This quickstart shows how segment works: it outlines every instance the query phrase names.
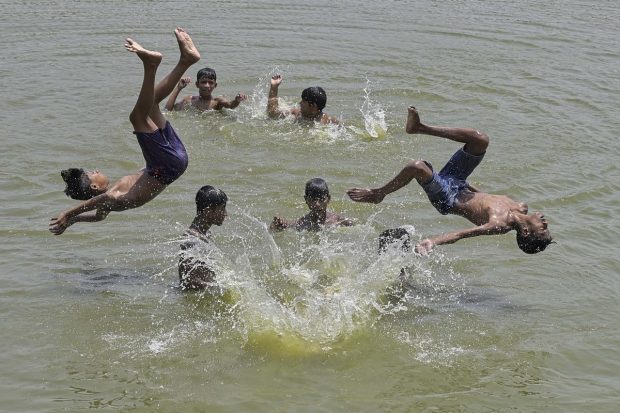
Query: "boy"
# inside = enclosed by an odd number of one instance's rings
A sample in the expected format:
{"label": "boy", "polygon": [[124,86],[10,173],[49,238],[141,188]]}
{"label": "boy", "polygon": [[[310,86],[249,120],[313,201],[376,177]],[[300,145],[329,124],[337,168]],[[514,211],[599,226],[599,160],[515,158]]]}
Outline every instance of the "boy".
{"label": "boy", "polygon": [[241,93],[237,94],[234,100],[230,102],[224,96],[213,97],[212,93],[217,86],[215,70],[207,67],[198,71],[195,84],[199,91],[199,96],[188,95],[175,104],[175,102],[181,90],[187,86],[191,81],[190,77],[185,77],[180,80],[172,92],[165,106],[168,111],[181,110],[191,107],[201,111],[212,110],[220,110],[224,108],[235,109],[241,102],[246,100],[247,96]]}
{"label": "boy", "polygon": [[300,108],[295,108],[288,111],[280,111],[278,105],[278,89],[283,79],[280,74],[275,74],[271,79],[271,84],[268,99],[267,113],[270,118],[275,119],[284,118],[288,116],[292,116],[297,120],[302,120],[318,122],[325,124],[331,123],[335,124],[339,124],[339,120],[324,113],[323,110],[326,105],[326,94],[323,88],[319,87],[310,87],[303,90],[301,95]]}
{"label": "boy", "polygon": [[183,289],[198,290],[206,288],[210,285],[214,285],[215,279],[215,274],[208,264],[197,256],[200,251],[199,246],[209,242],[209,236],[208,231],[212,225],[221,226],[227,215],[226,208],[227,196],[223,191],[207,184],[197,192],[195,200],[197,209],[197,213],[186,234],[190,239],[182,244],[181,247],[178,269],[180,284]]}
{"label": "boy", "polygon": [[[130,120],[146,161],[146,168],[136,174],[125,176],[112,185],[107,177],[97,170],[87,171],[75,168],[63,171],[61,174],[67,185],[65,193],[73,199],[86,200],[78,205],[63,212],[51,221],[49,229],[54,235],[60,235],[71,225],[77,222],[90,222],[101,221],[112,211],[121,211],[141,206],[153,199],[184,172],[188,163],[187,153],[181,141],[172,127],[162,114],[158,105],[172,90],[183,74],[190,66],[199,60],[200,56],[189,35],[182,28],[176,28],[174,32],[180,49],[179,61],[170,73],[155,86],[155,75],[162,58],[161,53],[145,49],[132,39],[126,39],[125,48],[139,57],[144,67],[144,77],[137,101],[130,115]],[[85,214],[94,210],[95,214]]]}
{"label": "boy", "polygon": [[335,226],[340,225],[345,226],[349,226],[353,225],[353,221],[348,219],[343,216],[327,210],[327,206],[331,198],[326,181],[320,178],[313,178],[306,183],[304,199],[311,212],[295,221],[291,221],[278,217],[274,217],[270,226],[270,230],[282,230],[288,228],[293,227],[297,230],[319,231],[324,226]]}
{"label": "boy", "polygon": [[543,251],[552,240],[544,215],[539,212],[528,215],[528,206],[524,203],[519,203],[506,196],[489,194],[480,191],[467,183],[466,179],[474,170],[483,158],[489,143],[489,136],[474,129],[429,126],[421,123],[417,110],[412,105],[408,110],[408,119],[406,125],[406,132],[411,134],[418,133],[440,137],[466,144],[458,150],[439,173],[434,172],[431,164],[423,160],[411,161],[389,182],[381,187],[373,189],[354,188],[346,191],[350,198],[358,202],[380,203],[385,196],[405,186],[414,178],[422,186],[431,202],[441,214],[453,214],[462,216],[477,226],[473,228],[443,234],[423,240],[415,247],[417,252],[426,255],[437,245],[453,243],[464,238],[485,235],[503,234],[515,229],[517,233],[517,243],[520,249],[529,254]]}

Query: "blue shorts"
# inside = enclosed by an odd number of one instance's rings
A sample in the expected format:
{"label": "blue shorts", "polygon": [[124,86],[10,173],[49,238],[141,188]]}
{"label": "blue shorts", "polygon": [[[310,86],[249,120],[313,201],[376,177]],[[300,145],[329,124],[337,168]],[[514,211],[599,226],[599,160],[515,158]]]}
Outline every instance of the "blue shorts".
{"label": "blue shorts", "polygon": [[422,185],[423,188],[432,204],[441,214],[446,215],[450,213],[461,191],[468,187],[466,180],[483,159],[484,155],[473,155],[466,152],[461,148],[450,159],[439,173],[433,171],[433,175],[430,181]]}
{"label": "blue shorts", "polygon": [[180,177],[184,172],[188,165],[188,156],[185,147],[176,133],[168,121],[163,129],[159,129],[151,133],[134,132],[136,136],[146,162],[146,166],[145,170],[149,175],[154,177],[164,184],[168,185]]}

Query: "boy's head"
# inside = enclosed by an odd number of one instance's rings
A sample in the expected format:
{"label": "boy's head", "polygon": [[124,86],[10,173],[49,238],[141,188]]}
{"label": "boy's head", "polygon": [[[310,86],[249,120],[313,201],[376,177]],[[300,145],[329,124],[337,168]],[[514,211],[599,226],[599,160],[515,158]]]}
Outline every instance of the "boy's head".
{"label": "boy's head", "polygon": [[404,228],[401,227],[397,228],[388,229],[382,232],[379,237],[379,253],[383,253],[387,251],[390,246],[391,245],[399,243],[400,249],[404,252],[409,252],[411,249],[411,234]]}
{"label": "boy's head", "polygon": [[217,86],[217,78],[215,70],[211,68],[206,67],[198,71],[197,75],[196,86],[199,90],[199,93],[203,96],[209,96]]}
{"label": "boy's head", "polygon": [[547,227],[547,220],[541,212],[538,212],[527,216],[520,224],[517,229],[517,234],[516,238],[519,248],[524,252],[530,254],[534,254],[545,250],[548,245],[552,242],[552,237]]}
{"label": "boy's head", "polygon": [[61,175],[65,183],[66,183],[65,194],[73,199],[80,200],[87,200],[106,191],[109,184],[109,179],[103,174],[97,170],[93,171],[86,171],[81,168],[71,168],[61,171]]}
{"label": "boy's head", "polygon": [[327,184],[325,180],[321,178],[312,178],[306,183],[305,190],[305,194],[304,198],[308,206],[312,210],[321,210],[326,209],[331,197],[330,198],[329,190]]}
{"label": "boy's head", "polygon": [[325,108],[327,99],[326,94],[323,88],[316,86],[318,87],[311,87],[307,88],[302,91],[300,106],[301,111],[303,116],[309,117],[314,116],[319,113]]}
{"label": "boy's head", "polygon": [[205,185],[198,191],[195,198],[197,210],[197,215],[201,215],[209,224],[216,225],[221,225],[227,215],[226,208],[226,204],[228,199],[226,194],[221,190],[209,185]]}

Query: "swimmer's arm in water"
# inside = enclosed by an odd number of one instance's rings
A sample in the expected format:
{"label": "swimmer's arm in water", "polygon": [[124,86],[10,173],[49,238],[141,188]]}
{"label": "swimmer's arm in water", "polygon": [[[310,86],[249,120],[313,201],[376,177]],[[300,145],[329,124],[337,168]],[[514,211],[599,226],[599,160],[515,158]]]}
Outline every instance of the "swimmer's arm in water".
{"label": "swimmer's arm in water", "polygon": [[[173,90],[166,103],[165,108],[169,111],[181,110],[185,108],[188,98],[184,98],[179,102],[175,102],[181,90],[187,86],[191,81],[191,77],[185,77],[180,79],[180,80]],[[189,100],[191,101],[191,96],[189,96]]]}
{"label": "swimmer's arm in water", "polygon": [[281,111],[280,111],[279,107],[278,88],[282,81],[282,76],[279,74],[274,74],[271,79],[271,84],[268,97],[267,112],[268,116],[273,119],[283,118],[289,114]]}
{"label": "swimmer's arm in water", "polygon": [[[70,226],[77,222],[96,222],[105,219],[112,209],[114,201],[108,193],[104,193],[82,202],[76,206],[63,212],[56,217],[51,219],[49,226],[49,230],[55,235],[60,235]],[[97,211],[93,214],[83,214],[93,210]]]}
{"label": "swimmer's arm in water", "polygon": [[269,229],[273,231],[278,231],[286,229],[296,224],[296,222],[290,222],[289,220],[276,216],[275,216],[272,221],[270,225]]}
{"label": "swimmer's arm in water", "polygon": [[242,93],[238,93],[235,98],[231,101],[222,96],[216,98],[216,103],[217,101],[216,108],[217,110],[224,108],[230,109],[234,109],[239,106],[239,104],[247,99],[246,95]]}
{"label": "swimmer's arm in water", "polygon": [[508,232],[511,228],[501,227],[492,223],[488,223],[475,227],[442,234],[429,238],[423,240],[415,246],[415,251],[420,254],[427,255],[435,246],[454,243],[461,239],[485,235],[493,235],[502,234]]}

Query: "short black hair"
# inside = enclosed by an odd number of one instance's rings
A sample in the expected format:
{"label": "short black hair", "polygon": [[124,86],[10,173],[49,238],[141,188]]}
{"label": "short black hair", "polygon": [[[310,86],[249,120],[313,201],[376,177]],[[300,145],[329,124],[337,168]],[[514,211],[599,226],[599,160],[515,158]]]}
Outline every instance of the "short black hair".
{"label": "short black hair", "polygon": [[320,178],[312,178],[306,183],[305,190],[305,197],[310,199],[314,199],[325,198],[330,196],[328,187],[327,183],[324,179]]}
{"label": "short black hair", "polygon": [[215,70],[211,68],[207,67],[201,69],[197,72],[197,76],[196,81],[198,82],[203,77],[217,81],[217,78]]}
{"label": "short black hair", "polygon": [[95,196],[97,194],[90,188],[91,183],[90,179],[84,169],[80,168],[69,168],[61,171],[61,175],[66,185],[66,187],[64,191],[66,195],[73,199],[80,200],[87,200]]}
{"label": "short black hair", "polygon": [[316,86],[314,87],[310,87],[303,90],[301,96],[302,100],[312,103],[317,105],[318,109],[322,111],[326,104],[327,99],[325,90],[320,87]]}
{"label": "short black hair", "polygon": [[402,242],[401,247],[402,251],[409,252],[411,249],[411,235],[405,228],[399,227],[395,228],[388,229],[382,232],[379,237],[379,252],[381,253],[386,251],[389,245],[393,244],[397,242]]}
{"label": "short black hair", "polygon": [[519,248],[524,252],[528,254],[534,254],[545,250],[548,245],[552,243],[552,238],[550,235],[546,236],[542,236],[534,233],[526,235],[520,232],[517,232],[516,238]]}
{"label": "short black hair", "polygon": [[204,210],[204,209],[211,208],[227,204],[228,199],[226,194],[220,189],[214,187],[210,185],[205,185],[199,189],[196,195],[195,200],[198,213]]}

